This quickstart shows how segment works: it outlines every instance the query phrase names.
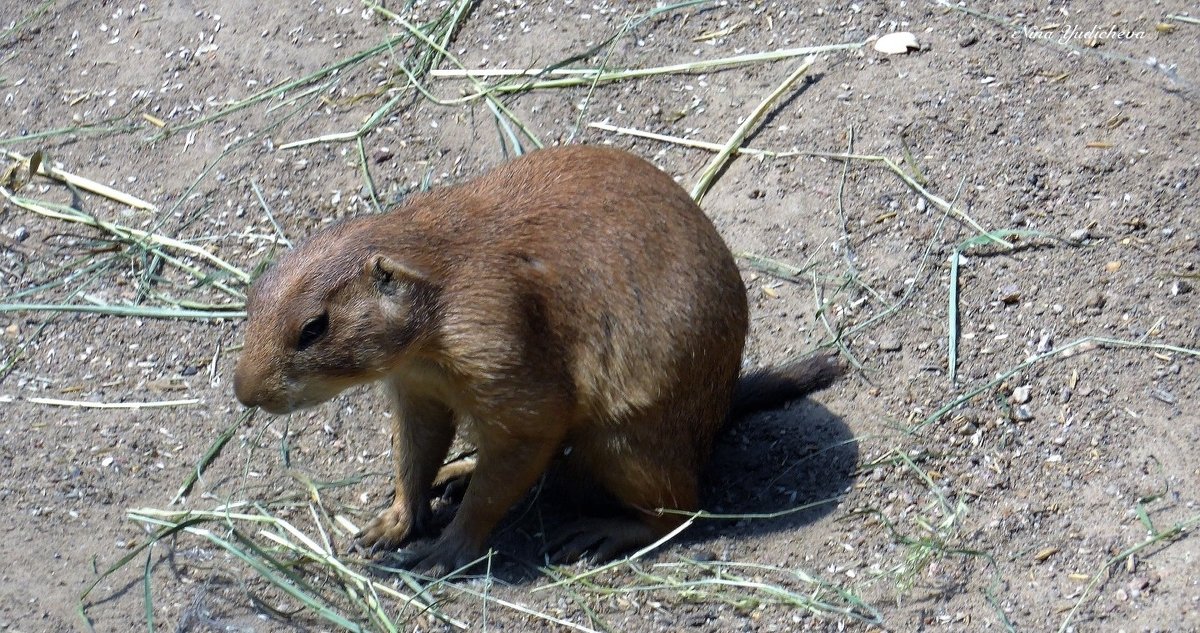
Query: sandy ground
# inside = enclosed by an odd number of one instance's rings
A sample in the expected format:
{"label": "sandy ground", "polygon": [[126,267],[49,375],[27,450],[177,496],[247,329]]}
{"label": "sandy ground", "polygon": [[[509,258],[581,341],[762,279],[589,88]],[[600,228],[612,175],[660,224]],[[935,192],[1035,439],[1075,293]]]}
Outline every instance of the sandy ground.
{"label": "sandy ground", "polygon": [[[736,157],[702,203],[741,260],[753,309],[748,362],[774,363],[838,339],[861,370],[811,400],[739,424],[719,449],[709,476],[707,508],[725,514],[774,513],[816,504],[772,519],[705,520],[652,555],[593,576],[594,585],[554,588],[536,564],[543,504],[524,505],[497,535],[494,574],[437,590],[446,612],[477,630],[560,630],[570,625],[612,631],[957,630],[1200,631],[1200,500],[1199,347],[1200,28],[1196,4],[1087,1],[1009,4],[720,2],[646,14],[643,3],[540,1],[475,3],[463,15],[448,52],[467,69],[644,68],[864,40],[893,31],[913,31],[921,49],[890,58],[867,47],[820,54],[806,76],[750,131],[747,147],[793,155]],[[617,144],[651,160],[690,188],[713,155],[710,150],[614,132],[595,123],[718,144],[803,61],[794,55],[727,68],[499,94],[511,135],[467,79],[423,75],[423,97],[398,69],[414,49],[401,26],[352,2],[284,4],[215,0],[149,5],[131,2],[12,3],[0,16],[0,149],[27,155],[41,149],[49,164],[150,202],[150,212],[38,176],[17,194],[197,245],[248,272],[270,260],[278,231],[295,241],[335,218],[373,212],[419,187],[468,179],[513,154],[518,121],[542,143]],[[372,391],[356,390],[312,411],[240,423],[230,375],[241,338],[241,318],[177,320],[39,311],[0,312],[0,498],[8,510],[0,520],[0,628],[15,631],[80,630],[79,595],[147,535],[125,512],[132,507],[164,508],[224,430],[232,437],[177,510],[252,500],[311,530],[309,482],[320,482],[322,507],[362,524],[387,501],[390,453],[384,402]],[[202,284],[154,254],[90,227],[39,216],[7,197],[0,204],[0,264],[5,302],[169,306],[171,302],[228,303],[243,284],[194,252],[166,251],[210,275]],[[334,629],[211,541],[180,533],[102,578],[85,603],[88,622],[99,631],[145,630],[147,594],[157,629],[200,632]],[[651,578],[741,580],[718,591],[646,588]],[[451,626],[391,601],[402,630],[440,630]],[[811,156],[846,152],[890,158],[933,197],[923,196],[879,161]],[[111,403],[188,401],[169,407],[101,409],[47,403],[45,399]],[[418,25],[447,11],[447,4],[388,5]],[[361,140],[287,144],[361,128]],[[1008,236],[1011,247],[979,240],[976,225]],[[374,47],[379,51],[332,73],[319,71]],[[814,595],[831,607],[814,612],[798,605]],[[958,332],[953,368],[947,342]],[[935,200],[954,201],[949,217]],[[248,98],[289,83],[263,100]]]}

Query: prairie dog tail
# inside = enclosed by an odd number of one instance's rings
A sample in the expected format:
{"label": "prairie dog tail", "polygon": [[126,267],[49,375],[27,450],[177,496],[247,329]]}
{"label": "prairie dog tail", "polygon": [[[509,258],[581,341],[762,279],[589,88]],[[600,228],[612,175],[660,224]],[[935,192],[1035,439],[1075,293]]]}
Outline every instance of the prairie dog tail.
{"label": "prairie dog tail", "polygon": [[755,370],[740,377],[736,386],[728,418],[732,421],[754,413],[775,409],[788,402],[825,388],[845,372],[845,367],[836,354],[816,353],[780,366]]}

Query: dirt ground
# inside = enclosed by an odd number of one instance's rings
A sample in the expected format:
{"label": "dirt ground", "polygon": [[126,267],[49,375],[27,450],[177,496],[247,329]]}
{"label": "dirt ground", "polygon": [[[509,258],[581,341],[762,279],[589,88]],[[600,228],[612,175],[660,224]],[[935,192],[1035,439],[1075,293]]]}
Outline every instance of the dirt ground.
{"label": "dirt ground", "polygon": [[[753,310],[748,363],[775,363],[837,339],[861,370],[808,401],[740,423],[722,443],[709,474],[706,507],[716,513],[778,517],[705,520],[650,555],[566,588],[554,587],[535,563],[544,503],[525,504],[497,535],[494,574],[439,590],[442,610],[476,630],[746,631],[855,630],[1200,631],[1200,372],[1200,180],[1200,6],[1186,2],[859,3],[711,2],[644,15],[650,4],[586,0],[487,1],[468,7],[447,51],[467,69],[646,68],[914,32],[921,48],[891,57],[867,47],[819,54],[808,74],[752,130],[745,146],[797,155],[735,157],[701,204],[741,259]],[[270,259],[277,230],[295,242],[332,219],[371,212],[420,187],[471,178],[514,152],[507,126],[530,149],[514,118],[544,143],[616,144],[650,159],[690,189],[714,152],[597,128],[596,123],[718,144],[803,61],[801,55],[710,70],[499,94],[514,119],[498,119],[465,79],[423,75],[423,97],[398,69],[415,44],[405,38],[333,73],[317,72],[406,33],[401,26],[350,0],[286,3],[216,0],[158,2],[7,2],[0,14],[0,149],[28,155],[39,149],[53,166],[151,202],[148,212],[38,176],[17,193],[197,245],[248,272]],[[185,319],[7,310],[0,314],[0,502],[0,630],[83,630],[79,595],[147,536],[146,526],[126,517],[128,508],[203,509],[234,501],[295,502],[280,515],[311,528],[309,482],[340,482],[320,489],[322,506],[362,524],[388,500],[389,442],[385,403],[374,391],[356,390],[314,410],[240,423],[230,379],[241,338],[241,318]],[[316,631],[337,628],[265,582],[248,564],[200,537],[179,533],[102,579],[85,601],[87,622],[98,631],[146,630],[149,603],[156,629],[183,631]],[[242,287],[232,273],[198,283],[162,259],[94,228],[37,215],[7,198],[0,202],[0,263],[5,304],[148,305],[232,302],[213,282]],[[811,156],[846,152],[887,157],[959,212],[949,215],[878,161]],[[225,429],[233,435],[180,505],[168,504]],[[453,8],[446,2],[386,3],[417,25]],[[453,630],[450,625],[391,602],[402,630]],[[189,402],[158,408],[88,408],[45,400],[100,403]],[[371,123],[361,140],[287,144],[358,129]],[[708,579],[690,589],[653,588],[653,578]],[[985,243],[964,215],[1012,244]],[[762,257],[804,270],[772,274]],[[205,270],[202,255],[168,251]],[[295,81],[262,101],[248,97]]]}

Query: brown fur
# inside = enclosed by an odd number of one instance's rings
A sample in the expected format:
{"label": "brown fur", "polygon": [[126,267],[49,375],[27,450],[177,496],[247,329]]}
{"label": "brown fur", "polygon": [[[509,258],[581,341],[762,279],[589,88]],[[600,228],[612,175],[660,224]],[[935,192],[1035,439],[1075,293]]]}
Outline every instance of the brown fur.
{"label": "brown fur", "polygon": [[[353,384],[383,380],[394,401],[395,500],[363,533],[358,542],[370,548],[396,548],[424,528],[429,512],[429,493],[457,427],[465,430],[478,448],[478,460],[459,511],[418,566],[453,569],[480,555],[494,526],[557,457],[564,454],[571,470],[585,474],[637,513],[637,518],[593,523],[576,530],[563,551],[570,557],[591,549],[604,557],[647,542],[680,524],[680,515],[655,513],[656,508],[697,509],[697,476],[731,407],[748,323],[746,293],[733,258],[707,217],[669,176],[637,157],[612,149],[576,146],[536,151],[463,185],[416,195],[395,211],[348,221],[317,234],[256,281],[250,295],[245,348],[235,375],[238,400],[279,414],[322,402]],[[769,380],[758,374],[740,408],[749,409],[825,386],[837,373],[836,365],[810,359]]]}

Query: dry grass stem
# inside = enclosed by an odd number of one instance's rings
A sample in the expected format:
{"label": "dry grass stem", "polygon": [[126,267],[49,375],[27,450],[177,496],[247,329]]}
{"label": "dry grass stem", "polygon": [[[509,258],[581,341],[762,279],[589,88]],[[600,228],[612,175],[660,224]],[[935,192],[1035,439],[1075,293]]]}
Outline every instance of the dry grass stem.
{"label": "dry grass stem", "polygon": [[102,402],[67,400],[50,398],[34,397],[24,397],[25,401],[41,405],[81,408],[104,409],[128,409],[133,410],[151,408],[161,408],[183,406],[199,404],[200,400],[196,398],[158,401],[142,402]]}
{"label": "dry grass stem", "polygon": [[784,80],[784,81],[753,110],[736,130],[721,150],[709,163],[691,192],[692,197],[699,203],[717,176],[721,172],[736,149],[740,147],[749,133],[784,94],[790,91],[794,84],[807,73],[816,60],[816,56],[810,56]]}

